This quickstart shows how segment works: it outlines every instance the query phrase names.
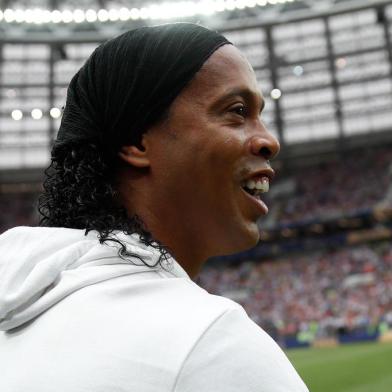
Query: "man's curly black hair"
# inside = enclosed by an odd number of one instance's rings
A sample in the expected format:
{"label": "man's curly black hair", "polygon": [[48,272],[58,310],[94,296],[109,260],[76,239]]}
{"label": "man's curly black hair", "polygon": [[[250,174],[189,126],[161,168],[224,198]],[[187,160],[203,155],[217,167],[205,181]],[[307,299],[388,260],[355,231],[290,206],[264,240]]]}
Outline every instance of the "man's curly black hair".
{"label": "man's curly black hair", "polygon": [[[78,229],[85,229],[85,234],[93,230],[97,231],[100,243],[112,241],[120,244],[119,255],[123,257],[136,257],[146,265],[154,267],[169,256],[167,249],[154,238],[144,225],[141,219],[136,215],[129,217],[126,210],[119,201],[115,182],[115,159],[107,160],[96,144],[91,143],[72,146],[53,148],[51,163],[45,172],[46,178],[43,184],[44,191],[39,198],[39,205],[38,209],[41,215],[40,226],[73,228]],[[147,264],[137,254],[129,253],[125,245],[111,234],[118,230],[128,234],[139,233],[140,241],[146,245],[152,246],[160,251],[161,255],[155,265]],[[111,160],[114,164],[110,164]]]}
{"label": "man's curly black hair", "polygon": [[118,230],[128,234],[138,233],[143,243],[159,249],[161,255],[156,264],[168,257],[168,250],[154,238],[137,215],[129,216],[120,202],[116,184],[119,165],[118,151],[124,145],[139,145],[143,134],[154,124],[165,118],[173,101],[194,76],[211,54],[221,46],[230,43],[221,35],[196,24],[186,23],[173,23],[151,27],[145,27],[129,31],[99,46],[72,79],[67,91],[67,98],[58,135],[51,153],[51,163],[45,172],[44,191],[39,200],[39,211],[42,216],[40,224],[44,226],[74,228],[97,232],[100,242],[115,241],[121,245],[119,252],[120,256],[139,256],[128,253],[126,247],[114,234]]}

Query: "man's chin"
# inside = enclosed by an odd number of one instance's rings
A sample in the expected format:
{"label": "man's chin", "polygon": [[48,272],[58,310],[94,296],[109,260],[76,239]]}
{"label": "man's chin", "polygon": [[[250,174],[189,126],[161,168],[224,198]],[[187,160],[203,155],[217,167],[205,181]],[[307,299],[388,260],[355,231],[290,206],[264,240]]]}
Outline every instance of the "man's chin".
{"label": "man's chin", "polygon": [[238,233],[236,240],[231,243],[231,249],[230,254],[233,254],[248,250],[256,246],[259,242],[260,238],[260,234],[258,226],[256,223],[253,223],[248,226],[243,231]]}
{"label": "man's chin", "polygon": [[249,231],[246,242],[245,240],[244,243],[244,249],[242,250],[246,250],[255,247],[258,243],[260,239],[260,233],[257,224],[255,224],[253,228],[252,226],[252,230]]}

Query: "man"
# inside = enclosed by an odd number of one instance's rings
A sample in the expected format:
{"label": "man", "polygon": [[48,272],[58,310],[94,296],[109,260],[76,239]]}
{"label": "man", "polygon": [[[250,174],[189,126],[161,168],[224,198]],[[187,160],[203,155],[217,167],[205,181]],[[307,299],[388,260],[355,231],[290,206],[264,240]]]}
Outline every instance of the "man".
{"label": "man", "polygon": [[254,246],[260,240],[256,221],[268,212],[258,195],[267,191],[273,174],[268,161],[278,153],[279,143],[265,128],[259,116],[264,104],[252,68],[239,51],[220,35],[197,25],[180,23],[133,30],[100,46],[71,81],[64,114],[44,186],[45,191],[41,201],[42,223],[49,227],[12,229],[0,237],[1,262],[0,303],[0,346],[0,391],[76,391],[198,392],[203,391],[240,392],[307,391],[306,387],[276,343],[250,319],[240,305],[228,299],[209,294],[193,282],[205,261],[211,256],[237,252]]}

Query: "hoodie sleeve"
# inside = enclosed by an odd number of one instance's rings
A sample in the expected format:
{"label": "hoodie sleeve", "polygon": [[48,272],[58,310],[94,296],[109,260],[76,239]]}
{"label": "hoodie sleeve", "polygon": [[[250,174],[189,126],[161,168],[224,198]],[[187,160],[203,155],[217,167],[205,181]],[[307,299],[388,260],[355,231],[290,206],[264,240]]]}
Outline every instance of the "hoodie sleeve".
{"label": "hoodie sleeve", "polygon": [[279,346],[274,342],[272,338],[250,319],[242,307],[227,311],[211,325],[199,339],[184,362],[176,381],[173,392],[198,392],[203,391],[226,392],[308,392],[307,388]]}

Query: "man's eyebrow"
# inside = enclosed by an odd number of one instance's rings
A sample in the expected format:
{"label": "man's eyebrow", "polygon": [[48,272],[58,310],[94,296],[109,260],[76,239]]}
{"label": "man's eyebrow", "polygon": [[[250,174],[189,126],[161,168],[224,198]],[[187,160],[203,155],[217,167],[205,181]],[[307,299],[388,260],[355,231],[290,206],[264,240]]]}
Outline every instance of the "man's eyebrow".
{"label": "man's eyebrow", "polygon": [[230,90],[229,90],[222,95],[215,103],[215,105],[219,105],[229,99],[236,96],[240,96],[244,98],[244,100],[261,102],[260,110],[260,114],[262,112],[265,106],[265,101],[261,94],[255,92],[247,88],[234,88]]}

